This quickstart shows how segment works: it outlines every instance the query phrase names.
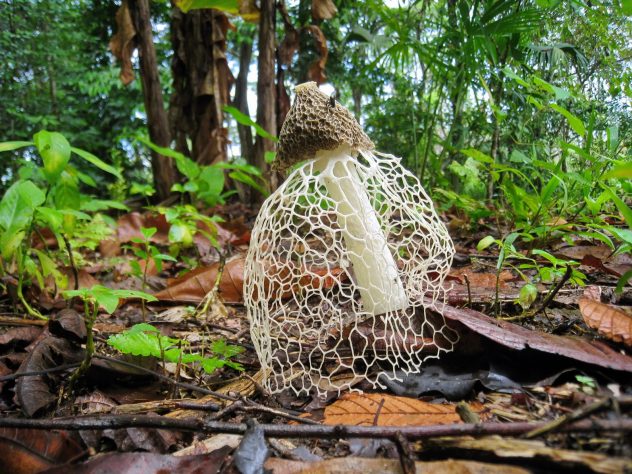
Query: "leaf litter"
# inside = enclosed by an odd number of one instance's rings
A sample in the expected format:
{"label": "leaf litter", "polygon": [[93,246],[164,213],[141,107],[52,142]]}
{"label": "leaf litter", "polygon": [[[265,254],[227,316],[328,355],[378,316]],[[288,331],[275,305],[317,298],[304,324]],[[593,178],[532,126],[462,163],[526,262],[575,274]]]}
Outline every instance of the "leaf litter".
{"label": "leaf litter", "polygon": [[[465,408],[483,423],[498,422],[505,424],[554,420],[602,399],[618,399],[619,413],[606,408],[601,412],[610,417],[628,414],[632,360],[625,352],[630,340],[629,314],[623,305],[602,302],[599,292],[590,288],[570,301],[555,303],[545,313],[567,308],[576,315],[564,332],[552,335],[550,322],[543,314],[531,321],[512,323],[495,317],[494,302],[500,302],[511,316],[522,283],[514,272],[504,271],[498,274],[476,263],[453,269],[449,282],[449,305],[435,307],[461,335],[454,357],[441,358],[424,365],[419,373],[400,373],[395,381],[384,381],[382,390],[368,392],[361,379],[349,384],[356,390],[348,393],[328,392],[326,398],[287,395],[271,396],[261,388],[262,375],[250,341],[243,303],[243,253],[251,235],[243,220],[225,223],[219,238],[226,263],[205,243],[194,244],[207,263],[180,276],[181,263],[168,267],[154,277],[164,289],[154,293],[160,302],[150,304],[150,322],[166,336],[192,344],[191,351],[203,351],[207,342],[220,338],[247,351],[236,359],[245,366],[242,373],[225,366],[210,374],[177,362],[166,365],[157,357],[123,356],[105,344],[105,340],[140,321],[139,303],[129,299],[113,314],[97,313],[97,352],[111,359],[95,359],[77,394],[62,393],[72,366],[81,360],[85,329],[81,307],[58,310],[49,302],[52,317],[47,327],[12,327],[0,334],[0,385],[4,412],[13,417],[18,409],[28,418],[98,415],[105,418],[131,414],[156,413],[170,420],[207,419],[251,426],[244,436],[217,433],[206,439],[203,434],[142,427],[83,429],[76,438],[73,431],[27,431],[5,429],[0,440],[0,455],[18,452],[22,466],[37,466],[31,472],[72,462],[79,473],[106,468],[129,472],[144,462],[148,473],[199,465],[216,472],[263,472],[264,468],[280,472],[328,472],[336,468],[352,472],[382,472],[400,467],[401,446],[394,439],[367,439],[344,436],[318,440],[298,438],[282,441],[264,436],[257,423],[277,423],[291,429],[309,421],[324,426],[466,426],[455,402],[466,401]],[[617,472],[630,466],[623,458],[630,450],[615,438],[599,437],[588,433],[571,437],[554,434],[548,438],[548,447],[539,441],[520,441],[504,436],[470,441],[466,438],[437,439],[413,449],[419,455],[439,461],[417,461],[417,468],[440,472],[495,472],[528,472],[532,463],[551,468],[577,466],[597,472]],[[124,246],[139,236],[141,227],[156,226],[152,241],[164,249],[168,244],[169,224],[152,214],[131,213],[120,217],[116,234],[99,248],[106,259],[93,266],[89,281],[114,286],[111,277]],[[624,257],[612,257],[603,250],[588,246],[559,249],[557,254],[575,258],[606,275],[616,276],[630,264]],[[76,449],[54,456],[55,445],[72,437]],[[200,312],[209,292],[214,292],[219,305]],[[125,286],[131,277],[119,270],[117,284]],[[579,452],[593,444],[607,454]],[[88,454],[90,449],[117,452],[95,457]],[[20,439],[41,440],[42,445],[22,445]],[[539,284],[540,299],[550,290],[550,285]],[[179,449],[185,456],[163,454]],[[16,377],[21,372],[38,373],[32,376]],[[496,464],[466,460],[476,457]],[[456,456],[462,460],[441,461]],[[87,254],[86,260],[100,256]]]}

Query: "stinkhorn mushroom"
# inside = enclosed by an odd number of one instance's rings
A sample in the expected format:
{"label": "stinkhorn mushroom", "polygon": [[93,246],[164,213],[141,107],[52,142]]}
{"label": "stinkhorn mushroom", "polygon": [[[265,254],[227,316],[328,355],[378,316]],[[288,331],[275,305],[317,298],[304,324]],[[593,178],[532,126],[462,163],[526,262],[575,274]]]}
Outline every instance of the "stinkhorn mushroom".
{"label": "stinkhorn mushroom", "polygon": [[451,349],[455,338],[440,316],[427,314],[428,302],[443,296],[443,281],[450,267],[454,249],[449,236],[417,178],[404,168],[396,157],[373,152],[374,145],[347,109],[323,93],[312,83],[297,85],[295,100],[281,129],[277,160],[282,170],[304,161],[264,203],[255,222],[245,268],[245,300],[251,327],[251,334],[264,374],[264,386],[273,393],[291,387],[296,393],[307,392],[313,387],[319,392],[349,388],[360,378],[381,386],[380,377],[397,379],[399,373],[417,371],[424,359]]}

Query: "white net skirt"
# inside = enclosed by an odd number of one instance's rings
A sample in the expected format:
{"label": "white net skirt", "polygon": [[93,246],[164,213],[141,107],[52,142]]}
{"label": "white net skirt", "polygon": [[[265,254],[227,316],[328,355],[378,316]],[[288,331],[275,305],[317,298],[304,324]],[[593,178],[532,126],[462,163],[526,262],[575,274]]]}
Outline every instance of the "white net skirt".
{"label": "white net skirt", "polygon": [[404,168],[395,156],[362,151],[356,159],[344,155],[325,160],[309,161],[293,172],[279,189],[264,202],[254,226],[245,269],[245,296],[252,338],[265,376],[264,387],[272,393],[291,388],[296,394],[307,393],[313,388],[319,392],[347,389],[360,378],[380,387],[380,378],[397,379],[396,371],[416,372],[425,359],[452,349],[457,335],[446,326],[442,317],[427,310],[439,299],[443,299],[442,283],[449,270],[454,252],[452,241],[417,178]]}

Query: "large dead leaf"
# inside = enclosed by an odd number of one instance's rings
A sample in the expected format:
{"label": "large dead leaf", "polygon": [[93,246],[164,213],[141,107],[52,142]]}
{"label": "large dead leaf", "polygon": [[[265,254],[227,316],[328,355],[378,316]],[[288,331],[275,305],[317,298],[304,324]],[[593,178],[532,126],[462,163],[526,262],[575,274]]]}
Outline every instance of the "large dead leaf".
{"label": "large dead leaf", "polygon": [[595,298],[592,291],[585,291],[584,295],[579,301],[579,308],[585,323],[590,327],[597,330],[603,336],[615,342],[622,342],[626,345],[632,347],[632,315],[627,313],[623,307],[603,303],[598,299]]}
{"label": "large dead leaf", "polygon": [[[167,288],[155,294],[156,298],[162,301],[172,301],[194,303],[200,303],[208,293],[214,288],[220,263],[216,263],[210,266],[201,267],[171,281]],[[243,285],[244,257],[238,257],[226,263],[221,276],[218,291],[224,302],[231,303],[241,303],[243,299]]]}
{"label": "large dead leaf", "polygon": [[[223,464],[231,449],[225,446],[210,454],[191,456],[178,456],[149,453],[111,453],[100,456],[81,464],[72,466],[71,471],[80,474],[85,473],[106,472],[132,474],[155,474],[171,472],[184,473],[219,473]],[[65,474],[69,472],[69,467],[59,468],[47,471],[51,474]]]}
{"label": "large dead leaf", "polygon": [[612,275],[619,277],[632,269],[632,256],[628,253],[623,253],[613,254],[612,249],[605,245],[576,245],[578,246],[563,247],[555,251],[554,255],[580,261],[582,265],[593,267]]}
{"label": "large dead leaf", "polygon": [[318,53],[319,51],[319,56],[309,67],[307,75],[310,80],[315,81],[319,84],[326,82],[327,78],[325,72],[325,68],[328,56],[328,50],[325,36],[320,28],[315,25],[309,25],[304,28],[313,36]]}
{"label": "large dead leaf", "polygon": [[2,461],[1,472],[17,474],[38,472],[48,469],[75,459],[85,451],[78,442],[74,439],[74,435],[61,431],[52,431],[24,429],[0,428],[0,457]]}
{"label": "large dead leaf", "polygon": [[[49,336],[38,342],[20,366],[17,372],[40,372],[65,364],[78,362],[83,359],[83,350],[75,346],[65,339]],[[57,400],[57,391],[58,375],[51,373],[46,375],[28,376],[20,377],[16,384],[16,397],[25,415],[32,417],[40,414]]]}
{"label": "large dead leaf", "polygon": [[448,305],[436,304],[436,308],[447,319],[460,323],[472,331],[482,336],[506,347],[517,350],[531,349],[563,356],[579,361],[611,369],[632,372],[632,357],[619,353],[602,342],[572,337],[565,337],[532,330],[501,320],[497,320],[477,311],[464,308],[455,308]]}
{"label": "large dead leaf", "polygon": [[332,0],[312,0],[312,18],[315,20],[329,19],[333,18],[338,11]]}
{"label": "large dead leaf", "polygon": [[[458,423],[462,421],[456,411],[456,406],[452,404],[433,404],[412,398],[396,396],[382,393],[347,393],[325,408],[324,424],[334,425],[341,424],[365,426],[399,426],[447,424]],[[473,410],[479,412],[483,409],[478,404]]]}
{"label": "large dead leaf", "polygon": [[[277,458],[269,458],[264,467],[276,474],[321,474],[338,473],[353,474],[357,473],[362,474],[402,473],[401,462],[396,459],[349,457],[337,458],[314,462],[295,461]],[[529,470],[509,465],[485,463],[474,461],[452,460],[415,462],[415,470],[420,473],[443,474],[530,474]]]}
{"label": "large dead leaf", "polygon": [[136,32],[127,0],[123,0],[122,4],[116,14],[117,31],[111,39],[109,47],[113,54],[121,63],[121,71],[120,76],[121,82],[125,85],[130,84],[134,79],[134,75],[132,63],[132,55],[135,48],[134,39]]}

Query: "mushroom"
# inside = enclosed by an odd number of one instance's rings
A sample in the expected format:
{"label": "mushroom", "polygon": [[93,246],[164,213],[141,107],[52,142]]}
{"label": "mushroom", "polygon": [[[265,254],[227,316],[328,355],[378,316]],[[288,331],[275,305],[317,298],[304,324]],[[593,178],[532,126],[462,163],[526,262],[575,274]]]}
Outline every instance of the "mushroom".
{"label": "mushroom", "polygon": [[264,386],[273,393],[290,387],[299,394],[315,387],[318,392],[349,387],[349,382],[335,382],[337,374],[347,371],[380,386],[380,375],[397,380],[400,369],[406,372],[417,370],[424,359],[450,349],[455,339],[441,318],[427,318],[425,297],[433,301],[442,296],[442,283],[449,269],[454,251],[450,237],[417,179],[401,165],[396,157],[374,152],[374,145],[348,110],[320,91],[314,81],[296,86],[296,98],[280,131],[277,168],[284,170],[295,167],[284,183],[264,202],[254,225],[245,268],[245,301],[251,325],[251,335],[265,375]]}
{"label": "mushroom", "polygon": [[358,176],[354,161],[360,149],[370,150],[374,148],[373,143],[360,127],[349,111],[321,92],[313,81],[296,86],[296,101],[286,117],[279,137],[278,158],[282,169],[294,163],[308,159],[314,159],[314,169],[319,172],[325,187],[336,208],[336,218],[346,245],[349,259],[354,271],[365,311],[374,315],[407,308],[408,300],[398,272],[396,263],[390,250],[376,212]]}

